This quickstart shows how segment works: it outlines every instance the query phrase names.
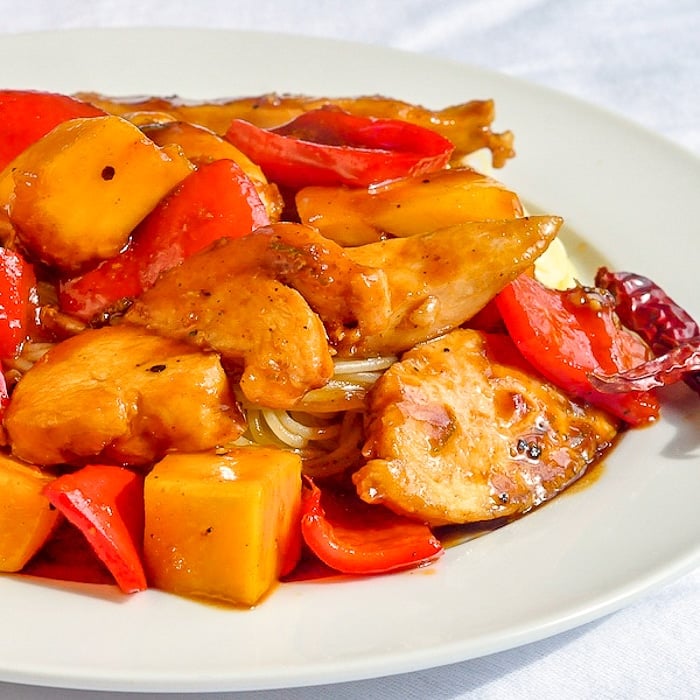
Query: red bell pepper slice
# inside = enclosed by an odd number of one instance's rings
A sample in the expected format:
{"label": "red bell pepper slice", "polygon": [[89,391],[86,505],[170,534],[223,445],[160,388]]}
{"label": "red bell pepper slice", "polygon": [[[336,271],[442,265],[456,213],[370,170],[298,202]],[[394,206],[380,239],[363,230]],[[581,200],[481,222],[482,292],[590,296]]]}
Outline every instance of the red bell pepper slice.
{"label": "red bell pepper slice", "polygon": [[127,594],[146,589],[147,583],[141,559],[141,547],[144,523],[143,477],[138,474],[122,467],[105,465],[88,465],[75,472],[62,475],[44,487],[43,493],[56,508],[74,525],[81,531],[100,559],[110,571],[120,589]]}
{"label": "red bell pepper slice", "polygon": [[105,112],[94,106],[65,95],[55,93],[23,90],[0,90],[0,123],[3,127],[0,131],[0,170],[4,169],[13,159],[29,146],[40,139],[58,125],[70,119],[86,117],[103,116]]}
{"label": "red bell pepper slice", "polygon": [[659,401],[649,392],[606,393],[598,390],[591,381],[591,373],[608,374],[626,370],[645,362],[649,356],[649,349],[638,337],[626,331],[620,324],[614,311],[614,301],[611,296],[598,290],[581,287],[563,291],[549,289],[527,274],[522,274],[497,295],[496,302],[509,334],[524,357],[544,376],[568,393],[603,409],[634,426],[652,421],[659,416]]}
{"label": "red bell pepper slice", "polygon": [[[31,334],[32,329],[37,322],[38,297],[36,276],[33,266],[18,253],[6,248],[0,248],[0,361],[16,357],[20,351],[23,344]],[[9,402],[9,393],[4,376],[0,369],[0,419],[4,416],[4,412]]]}
{"label": "red bell pepper slice", "polygon": [[64,581],[108,585],[114,583],[114,578],[97,555],[82,533],[64,517],[41,549],[22,569],[22,573],[26,575]]}
{"label": "red bell pepper slice", "polygon": [[273,129],[263,129],[241,119],[233,120],[226,133],[226,138],[261,167],[268,178],[278,184],[295,189],[310,185],[344,185],[365,187],[372,184],[410,175],[420,175],[443,168],[448,162],[454,148],[452,143],[436,132],[414,124],[394,119],[382,119],[353,115],[336,108],[323,108],[303,113],[286,124]]}
{"label": "red bell pepper slice", "polygon": [[79,276],[62,282],[59,286],[59,303],[62,310],[87,321],[123,299],[136,297],[154,284],[159,275],[220,238],[233,238],[245,235],[254,229],[269,223],[268,214],[251,180],[234,161],[222,159],[204,165],[189,175],[167,195],[135,230],[130,246],[117,256],[101,262],[94,268]]}
{"label": "red bell pepper slice", "polygon": [[342,573],[357,575],[377,574],[424,565],[442,555],[444,551],[440,543],[427,525],[396,514],[380,505],[366,504],[352,494],[344,496],[331,490],[323,491],[308,479],[308,486],[303,489],[301,527],[304,541],[310,550],[326,565]]}
{"label": "red bell pepper slice", "polygon": [[6,248],[0,248],[0,359],[6,359],[15,357],[35,324],[38,302],[36,277],[33,266],[18,253]]}

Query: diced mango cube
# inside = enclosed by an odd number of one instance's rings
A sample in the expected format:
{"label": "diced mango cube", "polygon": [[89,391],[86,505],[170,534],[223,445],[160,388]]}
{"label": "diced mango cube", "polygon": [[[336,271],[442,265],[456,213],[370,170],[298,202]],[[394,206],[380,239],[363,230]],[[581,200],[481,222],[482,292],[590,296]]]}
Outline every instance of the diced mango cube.
{"label": "diced mango cube", "polygon": [[8,456],[0,455],[0,491],[3,495],[0,501],[0,572],[15,572],[21,570],[33,555],[38,551],[48,538],[58,522],[60,514],[42,493],[43,487],[55,478],[36,467],[24,464]]}
{"label": "diced mango cube", "polygon": [[173,453],[157,463],[145,480],[145,513],[144,558],[149,583],[157,588],[188,597],[213,599],[244,606],[252,606],[266,593],[297,558],[300,545],[299,522],[301,483],[301,458],[293,453],[269,447],[239,447],[221,455],[210,453]]}
{"label": "diced mango cube", "polygon": [[178,147],[161,148],[148,139],[135,125],[120,117],[107,116],[69,120],[59,125],[20,154],[0,175],[0,196],[9,200],[6,205],[10,221],[23,245],[39,260],[69,271],[76,270],[89,263],[114,256],[124,247],[132,231],[166,193],[191,172],[193,167]]}

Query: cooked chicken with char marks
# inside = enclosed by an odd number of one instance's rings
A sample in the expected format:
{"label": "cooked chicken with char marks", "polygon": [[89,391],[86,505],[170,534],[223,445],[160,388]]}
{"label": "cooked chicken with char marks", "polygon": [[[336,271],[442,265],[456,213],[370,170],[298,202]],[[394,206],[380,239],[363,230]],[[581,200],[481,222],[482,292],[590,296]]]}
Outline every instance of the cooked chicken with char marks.
{"label": "cooked chicken with char marks", "polygon": [[364,452],[368,462],[352,476],[358,493],[364,501],[383,504],[396,511],[437,525],[474,522],[523,513],[556,495],[573,481],[611,444],[618,426],[603,412],[576,404],[553,385],[519,368],[522,362],[506,336],[488,337],[474,330],[461,329],[410,350],[381,377],[370,394]]}

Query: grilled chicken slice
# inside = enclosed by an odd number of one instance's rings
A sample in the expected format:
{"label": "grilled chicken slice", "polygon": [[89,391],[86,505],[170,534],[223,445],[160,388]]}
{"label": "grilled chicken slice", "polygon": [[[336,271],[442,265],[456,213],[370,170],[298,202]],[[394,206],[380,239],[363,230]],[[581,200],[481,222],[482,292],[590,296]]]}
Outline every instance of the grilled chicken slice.
{"label": "grilled chicken slice", "polygon": [[136,300],[125,316],[126,321],[145,326],[163,335],[182,339],[220,352],[227,366],[240,370],[242,391],[250,402],[274,408],[291,408],[306,392],[324,385],[334,373],[328,336],[336,342],[351,334],[354,338],[363,332],[374,333],[384,326],[388,315],[388,294],[383,273],[362,267],[348,259],[338,245],[321,237],[313,228],[282,222],[259,230],[239,239],[223,239],[162,276],[151,289]]}
{"label": "grilled chicken slice", "polygon": [[224,134],[233,119],[243,119],[263,128],[275,128],[307,111],[324,107],[334,106],[357,115],[373,117],[399,119],[433,129],[450,140],[456,146],[453,159],[458,162],[466,155],[483,148],[491,150],[493,167],[503,167],[508,160],[514,156],[512,132],[494,133],[491,128],[495,115],[494,100],[475,100],[434,111],[402,101],[380,96],[371,96],[343,98],[314,97],[299,95],[281,95],[273,93],[252,97],[220,100],[212,102],[189,102],[184,100],[160,97],[115,98],[94,93],[81,93],[76,97],[94,104],[110,114],[124,115],[133,112],[149,111],[169,114],[178,119],[207,127],[220,134]]}
{"label": "grilled chicken slice", "polygon": [[479,311],[504,287],[530,266],[545,251],[560,229],[563,219],[553,216],[535,216],[501,221],[470,222],[404,238],[396,238],[347,249],[347,256],[357,263],[381,270],[386,276],[390,294],[391,316],[387,325],[378,333],[363,333],[356,341],[350,336],[338,344],[339,355],[364,357],[397,354],[423,341],[437,337],[463,324]]}
{"label": "grilled chicken slice", "polygon": [[557,494],[583,473],[587,466],[609,447],[616,434],[616,425],[603,411],[575,404],[556,387],[526,372],[507,336],[486,336],[474,330],[461,329],[410,350],[382,376],[371,392],[364,454],[368,461],[352,476],[359,496],[367,502],[384,504],[393,510],[437,525],[483,521],[525,512]]}
{"label": "grilled chicken slice", "polygon": [[139,466],[151,463],[172,449],[188,452],[208,449],[235,439],[244,431],[244,425],[217,354],[203,353],[181,342],[152,335],[140,327],[119,326],[85,331],[51,348],[23,377],[16,386],[6,413],[4,424],[13,454],[20,459],[40,465],[67,463],[79,464],[91,459]]}

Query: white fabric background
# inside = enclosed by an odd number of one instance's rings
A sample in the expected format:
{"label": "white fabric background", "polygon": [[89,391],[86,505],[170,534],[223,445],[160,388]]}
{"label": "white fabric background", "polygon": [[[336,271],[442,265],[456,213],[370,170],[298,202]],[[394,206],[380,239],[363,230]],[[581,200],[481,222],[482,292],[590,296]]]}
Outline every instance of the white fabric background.
{"label": "white fabric background", "polygon": [[[217,0],[190,2],[183,0],[0,0],[0,42],[4,33],[75,27],[137,26],[185,26],[269,30],[350,39],[416,51],[492,68],[570,93],[625,116],[700,154],[700,0],[279,0]],[[700,698],[700,568],[620,612],[551,639],[492,656],[442,668],[376,680],[312,688],[208,695],[208,700],[319,700],[327,698],[429,699],[572,698],[590,699],[625,698]],[[133,700],[185,698],[190,696],[76,692],[0,684],[0,697],[22,700],[70,699]],[[697,507],[694,494],[684,506]]]}

